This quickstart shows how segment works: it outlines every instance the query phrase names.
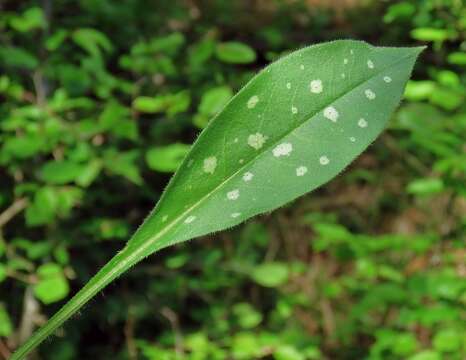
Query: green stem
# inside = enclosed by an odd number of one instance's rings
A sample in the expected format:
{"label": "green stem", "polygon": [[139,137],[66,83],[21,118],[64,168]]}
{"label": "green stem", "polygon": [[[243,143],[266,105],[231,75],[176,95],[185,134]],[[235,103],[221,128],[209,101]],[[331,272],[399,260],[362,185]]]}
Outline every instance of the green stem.
{"label": "green stem", "polygon": [[127,270],[141,259],[124,250],[113,257],[75,296],[71,299],[44,325],[35,332],[12,356],[10,360],[19,360],[23,359],[77,311],[101,290],[120,275]]}

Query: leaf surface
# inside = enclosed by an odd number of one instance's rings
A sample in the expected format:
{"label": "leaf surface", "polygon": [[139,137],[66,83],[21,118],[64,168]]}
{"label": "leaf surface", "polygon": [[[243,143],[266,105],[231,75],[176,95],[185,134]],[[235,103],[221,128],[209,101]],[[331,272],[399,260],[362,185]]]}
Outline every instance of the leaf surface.
{"label": "leaf surface", "polygon": [[363,42],[346,40],[321,44],[301,49],[268,66],[249,82],[210,123],[200,136],[174,176],[156,207],[122,250],[90,280],[82,290],[76,295],[14,355],[12,359],[21,359],[105,286],[133,265],[154,252],[175,243],[231,227],[253,216],[279,207],[327,182],[340,172],[380,134],[393,111],[399,102],[415,61],[422,48],[376,48]]}

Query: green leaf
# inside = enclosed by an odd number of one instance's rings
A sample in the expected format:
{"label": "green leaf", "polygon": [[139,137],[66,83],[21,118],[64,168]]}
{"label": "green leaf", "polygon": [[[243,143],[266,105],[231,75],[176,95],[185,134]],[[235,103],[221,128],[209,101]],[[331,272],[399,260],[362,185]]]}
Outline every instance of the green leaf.
{"label": "green leaf", "polygon": [[412,181],[407,188],[408,193],[416,195],[428,195],[435,194],[440,192],[444,190],[444,185],[442,179],[436,178],[423,178]]}
{"label": "green leaf", "polygon": [[[415,61],[422,48],[377,48],[362,42],[345,40],[326,43],[301,49],[270,65],[251,80],[211,122],[198,139],[166,189],[157,206],[123,249],[119,252],[53,317],[13,355],[12,360],[21,359],[33,349],[104,287],[135,264],[156,251],[179,242],[234,226],[255,215],[271,211],[324,184],[337,175],[379,135],[399,102]],[[281,283],[288,276],[282,268],[276,272]],[[266,284],[277,283],[275,279],[267,279]]]}
{"label": "green leaf", "polygon": [[216,55],[218,59],[226,63],[239,64],[246,64],[254,62],[256,59],[256,53],[252,48],[245,44],[238,42],[225,42],[216,45]]}
{"label": "green leaf", "polygon": [[446,329],[440,331],[434,336],[433,341],[433,345],[435,349],[441,352],[456,352],[460,349],[462,342],[462,336],[460,330],[456,331],[453,329]]}
{"label": "green leaf", "polygon": [[6,310],[2,304],[0,304],[0,337],[8,337],[13,331],[13,326],[10,319],[9,315]]}
{"label": "green leaf", "polygon": [[457,36],[456,32],[452,30],[423,27],[424,28],[417,28],[411,31],[411,37],[417,40],[425,41],[442,42],[449,39],[453,39]]}
{"label": "green leaf", "polygon": [[56,214],[58,206],[58,200],[54,188],[48,187],[41,188],[35,193],[33,201],[28,207],[25,214],[26,220],[26,224],[29,226],[35,226],[44,224],[49,222],[53,220]]}
{"label": "green leaf", "polygon": [[271,262],[269,263],[265,263],[255,268],[252,273],[252,278],[259,284],[266,287],[277,287],[283,284],[287,281],[289,276],[289,272],[288,268],[286,264],[275,262]]}
{"label": "green leaf", "polygon": [[31,70],[38,66],[39,62],[37,58],[32,54],[26,50],[18,47],[8,46],[0,46],[0,64],[3,63],[7,66],[27,69]]}
{"label": "green leaf", "polygon": [[49,304],[61,300],[67,296],[69,292],[69,287],[67,279],[66,279],[60,266],[53,263],[49,263],[40,266],[37,270],[37,274],[39,279],[38,283],[34,286],[34,292],[37,298],[45,304]]}
{"label": "green leaf", "polygon": [[42,179],[46,182],[52,184],[65,184],[73,181],[79,177],[81,173],[85,168],[85,166],[81,164],[71,161],[49,161],[42,167],[41,171]]}
{"label": "green leaf", "polygon": [[252,305],[248,303],[239,303],[234,305],[232,309],[234,314],[237,318],[239,324],[242,328],[247,329],[253,328],[260,324],[262,320],[262,314],[254,309]]}
{"label": "green leaf", "polygon": [[72,35],[72,38],[74,42],[93,57],[100,59],[101,55],[101,49],[107,52],[112,51],[113,47],[110,41],[105,34],[95,29],[91,28],[82,28],[74,31]]}
{"label": "green leaf", "polygon": [[218,87],[212,88],[203,94],[203,95],[198,109],[200,113],[204,114],[208,116],[212,116],[218,113],[227,103],[233,95],[231,88],[227,86],[222,86]]}
{"label": "green leaf", "polygon": [[466,52],[453,52],[448,55],[447,59],[449,63],[457,65],[466,65]]}
{"label": "green leaf", "polygon": [[5,265],[1,263],[0,264],[0,283],[2,282],[6,279],[7,275],[7,269]]}
{"label": "green leaf", "polygon": [[154,147],[149,150],[146,155],[146,160],[148,164],[149,168],[162,172],[175,172],[188,152],[191,146],[186,144],[178,143],[173,144],[161,147]]}
{"label": "green leaf", "polygon": [[37,28],[44,28],[46,25],[46,21],[42,9],[38,7],[31,7],[23,12],[20,16],[14,16],[10,21],[10,26],[16,30],[22,32],[28,32]]}
{"label": "green leaf", "polygon": [[183,112],[187,110],[190,104],[191,100],[189,92],[185,91],[174,94],[160,95],[155,97],[141,96],[136,98],[133,102],[133,108],[141,112],[146,113],[152,113],[167,112],[168,115],[174,115],[178,113]]}

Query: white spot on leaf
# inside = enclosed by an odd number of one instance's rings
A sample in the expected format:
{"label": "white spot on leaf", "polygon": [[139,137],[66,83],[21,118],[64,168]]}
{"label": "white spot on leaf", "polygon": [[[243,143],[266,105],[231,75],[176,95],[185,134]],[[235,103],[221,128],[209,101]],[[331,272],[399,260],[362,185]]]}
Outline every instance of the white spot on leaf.
{"label": "white spot on leaf", "polygon": [[368,59],[367,64],[368,68],[370,69],[374,69],[375,66],[374,65],[373,61],[369,60]]}
{"label": "white spot on leaf", "polygon": [[297,114],[298,112],[298,111],[297,107],[293,106],[292,105],[291,110],[292,114]]}
{"label": "white spot on leaf", "polygon": [[384,76],[383,80],[387,83],[390,83],[392,80],[392,78],[388,76]]}
{"label": "white spot on leaf", "polygon": [[301,70],[305,70],[303,69],[305,68],[303,64],[301,64],[300,67]]}
{"label": "white spot on leaf", "polygon": [[277,145],[273,150],[273,155],[276,157],[285,156],[289,156],[293,149],[292,144],[290,143],[284,143]]}
{"label": "white spot on leaf", "polygon": [[345,73],[341,73],[341,77],[344,79],[346,76],[346,74]]}
{"label": "white spot on leaf", "polygon": [[205,158],[203,164],[203,168],[204,172],[212,174],[214,173],[217,166],[217,159],[215,156],[211,156],[207,158]]}
{"label": "white spot on leaf", "polygon": [[376,98],[376,94],[370,89],[366,89],[365,92],[364,91],[366,97],[370,100],[374,100]]}
{"label": "white spot on leaf", "polygon": [[237,200],[239,197],[239,191],[240,190],[236,189],[234,190],[233,190],[227,193],[227,198],[230,200]]}
{"label": "white spot on leaf", "polygon": [[309,85],[310,91],[313,93],[317,94],[322,92],[323,91],[323,87],[322,82],[320,79],[315,79],[317,80],[312,80]]}
{"label": "white spot on leaf", "polygon": [[168,218],[168,216],[166,215],[162,217],[162,222],[165,222]]}
{"label": "white spot on leaf", "polygon": [[345,65],[348,64],[348,59],[346,58],[344,58],[344,61],[343,61]]}
{"label": "white spot on leaf", "polygon": [[242,214],[238,212],[234,212],[236,213],[232,213],[231,216],[232,218],[236,218],[240,216]]}
{"label": "white spot on leaf", "polygon": [[339,114],[337,110],[332,106],[328,106],[330,107],[326,107],[323,112],[324,117],[332,121],[332,122],[336,122],[339,116]]}
{"label": "white spot on leaf", "polygon": [[245,172],[247,173],[244,173],[243,177],[242,177],[245,182],[247,182],[251,181],[254,175],[252,174],[254,173],[249,172]]}
{"label": "white spot on leaf", "polygon": [[234,143],[238,143],[239,139],[237,138],[235,138],[234,141]]}
{"label": "white spot on leaf", "polygon": [[184,223],[188,224],[191,223],[195,220],[196,220],[196,216],[191,215],[189,216],[185,219]]}
{"label": "white spot on leaf", "polygon": [[254,108],[259,101],[259,97],[256,95],[253,96],[249,99],[247,103],[247,107],[250,109]]}
{"label": "white spot on leaf", "polygon": [[368,123],[367,122],[364,118],[360,118],[358,121],[358,126],[362,128],[363,128],[367,127]]}
{"label": "white spot on leaf", "polygon": [[351,137],[349,138],[351,142],[355,142],[356,140],[356,138],[355,137]]}
{"label": "white spot on leaf", "polygon": [[267,139],[267,137],[260,133],[256,133],[256,134],[250,134],[247,141],[249,146],[253,147],[254,149],[259,150],[264,144]]}
{"label": "white spot on leaf", "polygon": [[301,167],[296,168],[296,175],[298,176],[302,176],[306,174],[308,170],[307,167],[303,166],[299,166]]}
{"label": "white spot on leaf", "polygon": [[288,89],[291,89],[291,84],[289,81],[286,85],[287,90]]}
{"label": "white spot on leaf", "polygon": [[322,155],[319,159],[319,161],[321,165],[325,165],[329,164],[330,161],[328,157],[324,155],[323,157]]}

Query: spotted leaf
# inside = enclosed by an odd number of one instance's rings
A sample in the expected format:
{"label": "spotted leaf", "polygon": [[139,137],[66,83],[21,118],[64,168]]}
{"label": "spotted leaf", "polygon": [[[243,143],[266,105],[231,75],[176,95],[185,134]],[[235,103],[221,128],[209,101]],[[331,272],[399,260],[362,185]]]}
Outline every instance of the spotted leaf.
{"label": "spotted leaf", "polygon": [[156,207],[123,249],[21,349],[16,358],[27,353],[106,285],[133,265],[154,252],[175,243],[231,227],[255,215],[269,211],[281,206],[329,181],[340,172],[372,142],[383,129],[391,114],[399,102],[415,61],[422,48],[380,48],[356,41],[336,41],[301,49],[268,66],[249,82],[214,118],[200,136],[174,176]]}

